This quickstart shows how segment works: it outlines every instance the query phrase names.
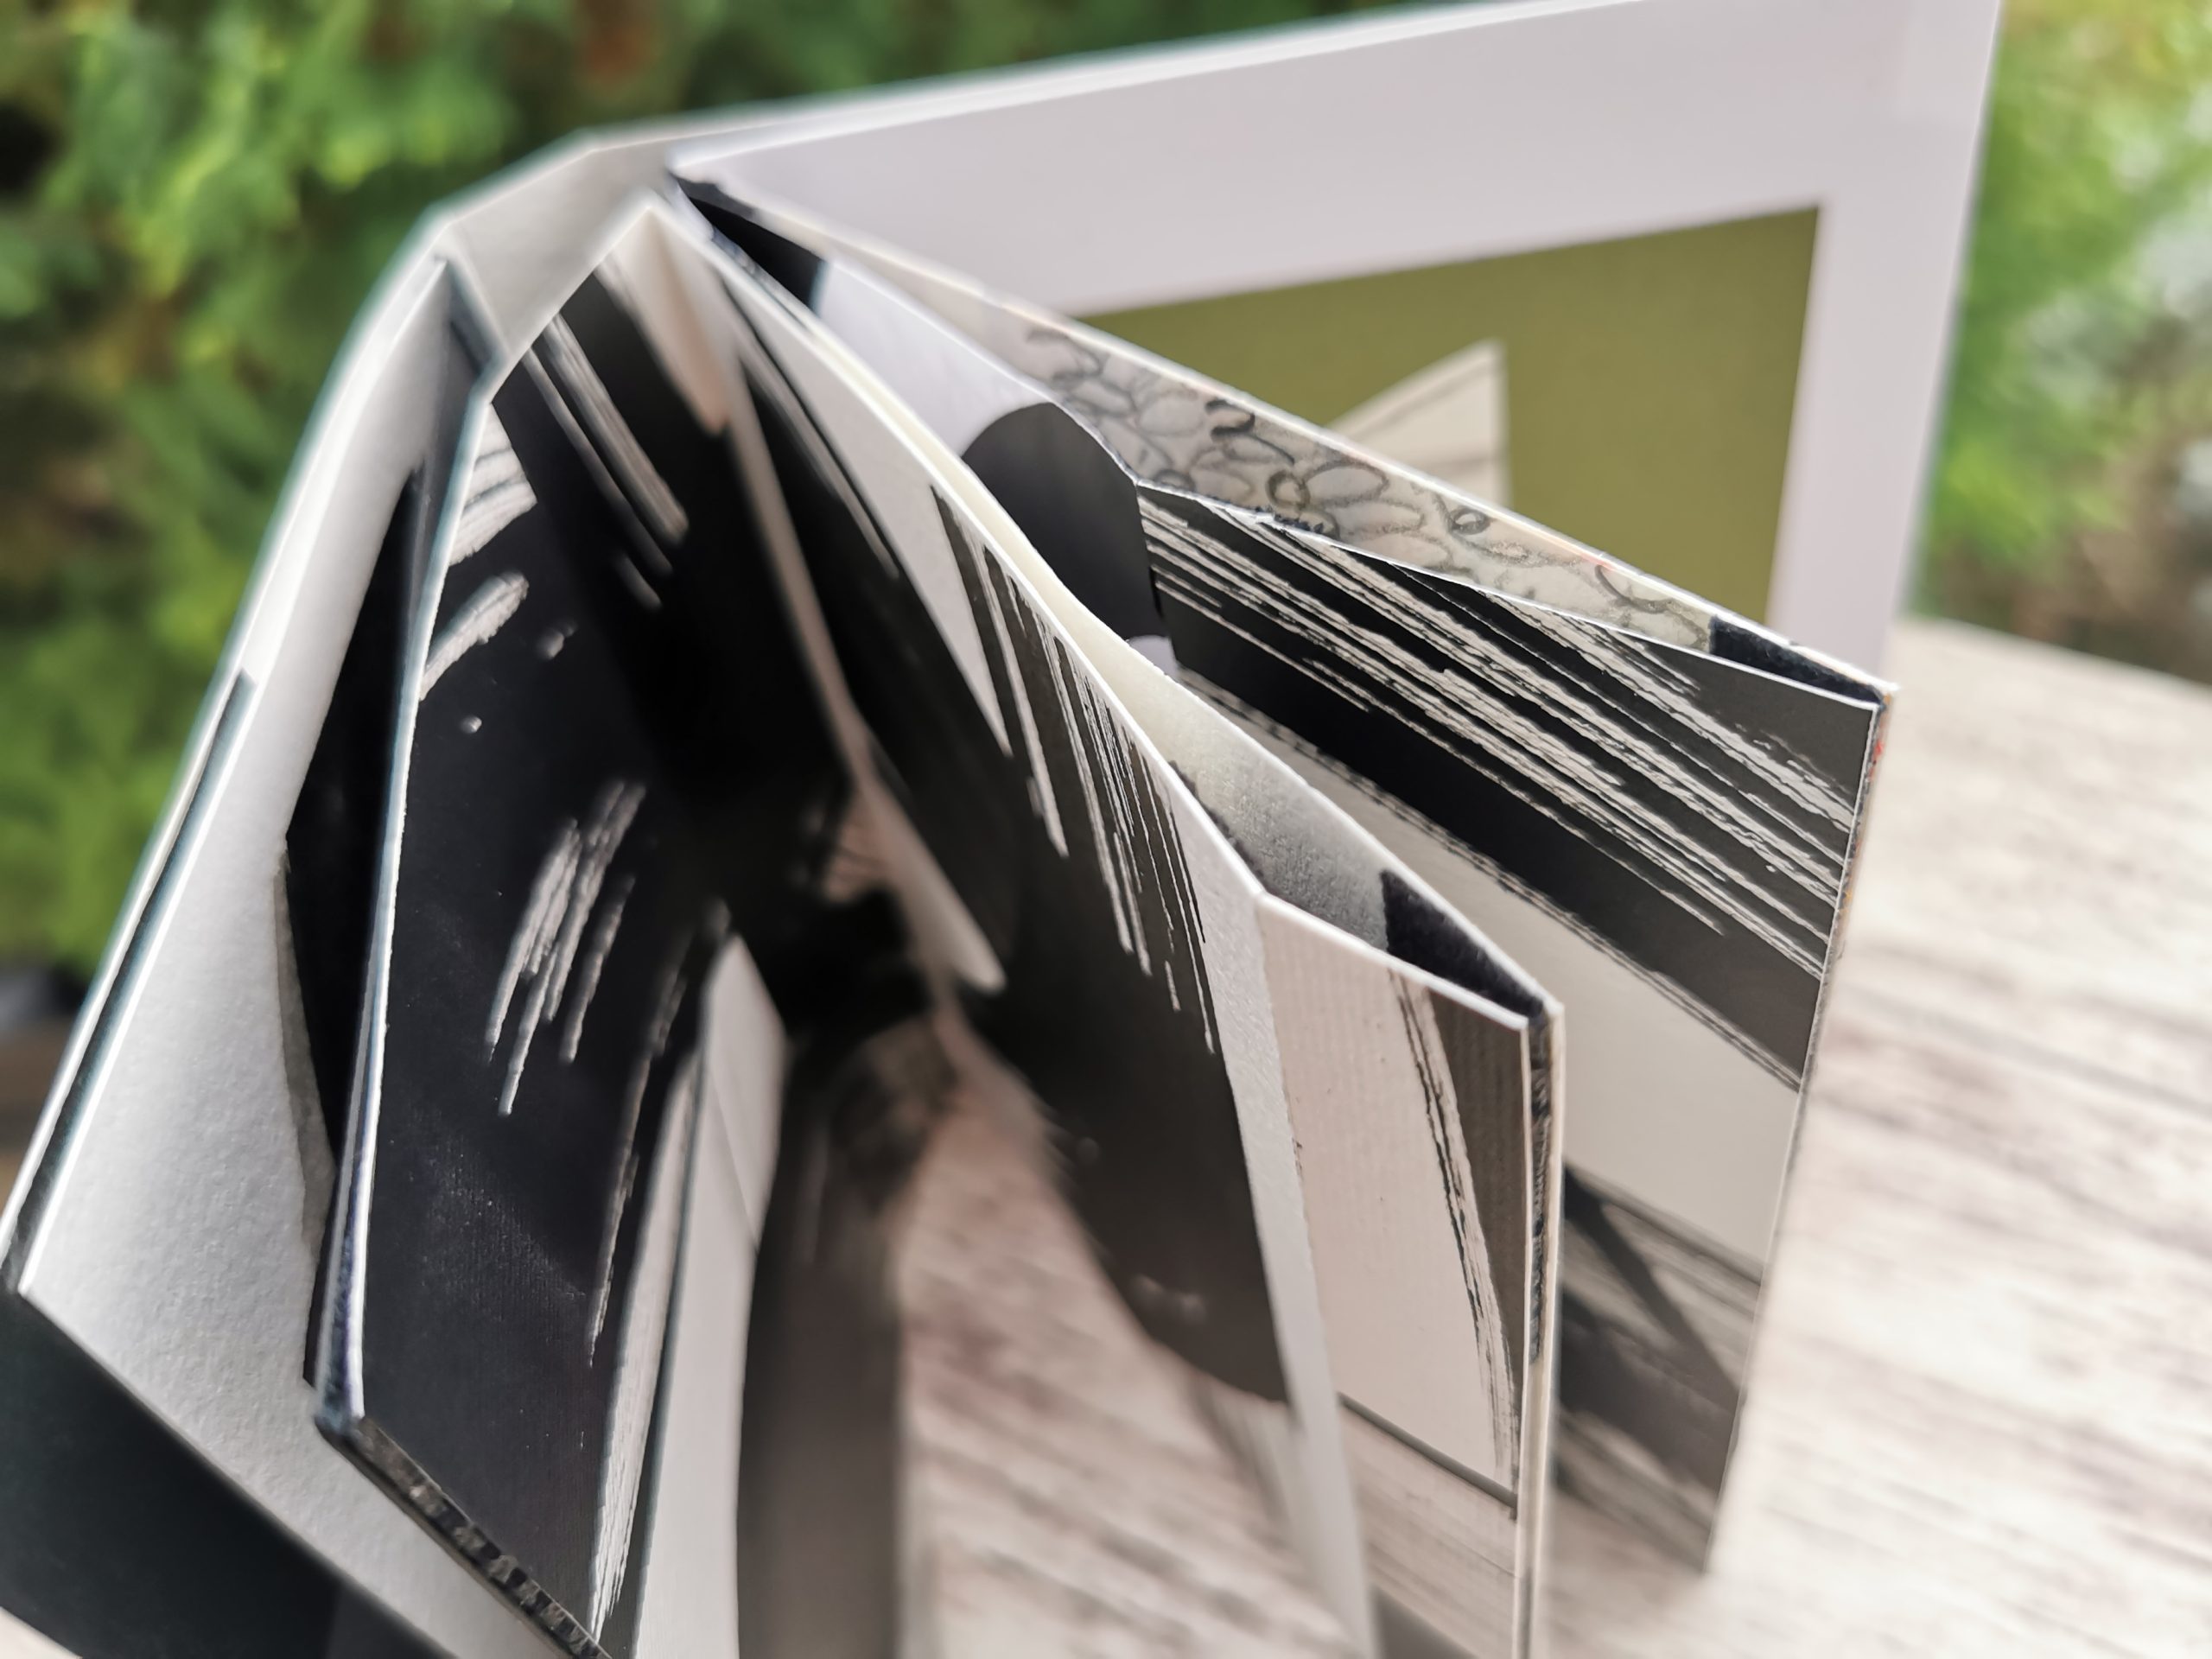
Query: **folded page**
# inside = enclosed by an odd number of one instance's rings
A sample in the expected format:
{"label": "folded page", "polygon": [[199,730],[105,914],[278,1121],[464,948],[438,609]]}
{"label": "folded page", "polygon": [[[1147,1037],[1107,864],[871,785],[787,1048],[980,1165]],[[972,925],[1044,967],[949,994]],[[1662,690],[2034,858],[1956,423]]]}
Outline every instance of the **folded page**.
{"label": "folded page", "polygon": [[[1307,1227],[1385,1652],[1523,1652],[1539,1580],[1556,1274],[1558,1007],[1396,858],[1257,742],[1109,630],[1055,574],[1085,518],[1076,515],[1035,527],[1030,580],[1265,887],[1260,925]],[[959,365],[939,361],[934,385],[958,395]],[[1004,513],[977,483],[978,512]]]}
{"label": "folded page", "polygon": [[[687,1212],[696,1236],[756,1237],[779,1101],[772,1095],[703,1136],[697,1127],[710,1059],[731,1024],[756,1048],[801,1018],[811,950],[830,910],[822,886],[850,786],[753,527],[731,449],[666,368],[618,268],[582,286],[474,413],[468,464],[434,555],[408,655],[359,1096],[349,1129],[320,1366],[327,1430],[524,1613],[571,1652],[636,1652],[647,1513],[668,1322]],[[747,1311],[734,1299],[686,1341],[727,1351]],[[709,1186],[690,1169],[694,1141],[740,1159]],[[718,1065],[716,1116],[729,1105]]]}
{"label": "folded page", "polygon": [[[442,261],[423,257],[394,276],[359,348],[319,406],[309,448],[280,509],[173,807],[59,1081],[60,1102],[10,1205],[6,1271],[11,1289],[188,1448],[320,1561],[442,1649],[524,1659],[537,1643],[316,1433],[307,1364],[338,1148],[346,1116],[365,956],[344,939],[365,936],[402,634],[428,542],[446,506],[460,420],[483,360],[473,306]],[[324,837],[333,824],[368,833],[340,848]],[[302,1605],[272,1578],[267,1604]]]}
{"label": "folded page", "polygon": [[[709,217],[772,262],[939,427],[1102,615],[1281,751],[1575,1011],[1577,1112],[1569,1135],[1561,1478],[1696,1557],[1705,1551],[1740,1408],[1749,1341],[1886,697],[1881,687],[1707,607],[1689,638],[1579,595],[1418,556],[1382,508],[1408,488],[1449,504],[1452,493],[1370,457],[1298,471],[1326,451],[1326,437],[1097,334],[776,208],[755,210],[708,195]],[[1287,473],[1344,486],[1319,515],[1307,487],[1251,505],[1262,444]],[[1184,451],[1247,456],[1247,470],[1177,463]],[[1625,593],[1611,562],[1583,563],[1582,574]],[[1079,503],[1081,534],[1046,534]],[[1018,359],[979,371],[975,347]],[[1100,476],[1097,454],[1111,454],[1125,483]],[[1142,435],[1180,433],[1174,455]],[[862,256],[912,301],[855,263]]]}
{"label": "folded page", "polygon": [[[1251,1457],[1329,1603],[1363,1648],[1370,1620],[1272,1030],[1252,876],[990,534],[970,517],[943,470],[885,407],[871,378],[808,319],[733,266],[723,274],[741,362],[843,670],[901,799],[1004,966],[1003,988],[970,1001],[976,1028],[1025,1078],[1050,1116],[1065,1189],[1115,1284],[1147,1332],[1195,1368],[1211,1408]],[[940,630],[934,620],[957,594],[969,626]],[[957,791],[932,781],[948,770],[967,781]]]}

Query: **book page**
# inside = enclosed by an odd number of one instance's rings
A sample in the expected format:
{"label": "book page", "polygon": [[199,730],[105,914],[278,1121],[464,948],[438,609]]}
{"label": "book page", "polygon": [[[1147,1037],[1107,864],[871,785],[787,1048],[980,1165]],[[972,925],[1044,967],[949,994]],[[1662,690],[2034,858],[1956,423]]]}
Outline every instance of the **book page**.
{"label": "book page", "polygon": [[[676,1421],[661,1395],[683,1237],[755,1239],[762,1203],[781,1098],[754,1086],[734,1114],[728,1041],[772,1048],[801,1007],[821,930],[855,913],[830,903],[823,884],[852,786],[753,530],[734,455],[696,391],[667,372],[640,312],[652,303],[613,268],[586,281],[477,410],[467,465],[411,632],[361,1096],[350,1128],[320,1366],[327,1430],[540,1630],[578,1652],[639,1653],[645,1552],[664,1486],[655,1428]],[[687,1350],[728,1355],[748,1314],[738,1298],[682,1332]],[[726,1179],[695,1179],[695,1145],[725,1160]],[[712,1444],[680,1449],[699,1473]]]}
{"label": "book page", "polygon": [[[865,375],[804,319],[731,267],[723,282],[747,335],[735,340],[849,683],[914,820],[1004,963],[1005,989],[969,1004],[979,1033],[1025,1077],[1046,1110],[1065,1188],[1140,1325],[1199,1373],[1212,1408],[1278,1501],[1325,1596],[1363,1643],[1370,1616],[1281,1095],[1251,876],[1001,549],[880,406]],[[961,572],[1000,719],[986,722],[968,670],[929,627],[922,585],[939,558]],[[887,527],[938,517],[935,543],[918,548]],[[960,791],[932,789],[933,772],[966,779]]]}
{"label": "book page", "polygon": [[[1047,373],[1043,351],[1093,353],[1090,334],[933,272],[916,289],[982,345],[1025,340],[1037,373],[1001,363],[996,379],[830,239],[785,218],[772,228],[724,204],[715,222],[781,261],[826,318],[868,344],[893,382],[965,443],[964,455],[1103,616],[1282,753],[1575,1012],[1577,1108],[1569,1133],[1561,1477],[1571,1488],[1632,1516],[1687,1556],[1702,1555],[1733,1438],[1759,1285],[1774,1227],[1884,700],[1880,689],[1715,612],[1699,641],[1672,644],[1630,621],[1613,626],[1344,540],[1349,504],[1332,537],[1294,512],[1254,510],[1242,485],[1146,459]],[[1118,391],[1231,448],[1272,428],[1247,401],[1154,363]],[[1075,499],[1089,504],[1081,537],[1044,536]],[[1117,462],[1122,485],[1100,480],[1102,456]]]}
{"label": "book page", "polygon": [[[10,1287],[169,1434],[302,1546],[294,1560],[353,1582],[438,1647],[523,1659],[537,1642],[315,1432],[315,1391],[307,1373],[365,961],[313,931],[323,920],[363,926],[379,839],[380,806],[318,757],[363,753],[380,791],[389,739],[378,734],[397,673],[370,637],[387,600],[404,616],[447,496],[461,419],[482,365],[469,299],[442,262],[429,258],[399,274],[373,314],[373,327],[318,410],[311,451],[286,493],[187,767],[173,821],[155,841],[113,963],[88,1001],[58,1112],[10,1204]],[[306,842],[332,804],[367,837],[327,864],[309,856]],[[265,1607],[298,1611],[318,1594],[270,1566]],[[366,683],[359,700],[340,701],[346,679]]]}

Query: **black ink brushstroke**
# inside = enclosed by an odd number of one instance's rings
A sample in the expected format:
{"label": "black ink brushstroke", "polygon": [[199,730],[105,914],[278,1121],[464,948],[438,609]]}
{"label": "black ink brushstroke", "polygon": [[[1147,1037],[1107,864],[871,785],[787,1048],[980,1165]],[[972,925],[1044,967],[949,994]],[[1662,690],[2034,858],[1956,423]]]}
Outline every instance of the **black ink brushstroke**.
{"label": "black ink brushstroke", "polygon": [[[775,387],[754,386],[754,403],[848,684],[925,842],[999,957],[1006,988],[969,1004],[976,1027],[1031,1083],[1067,1148],[1062,1182],[1110,1278],[1148,1334],[1220,1381],[1274,1401],[1285,1389],[1232,1091],[1211,1031],[1211,997],[1183,849],[1154,771],[1090,683],[1090,677],[941,499],[943,530],[963,579],[1012,753],[1001,745],[923,601],[874,526],[855,517],[864,492],[823,469],[844,465],[785,371]],[[1121,919],[1102,869],[1115,856],[1147,873],[1135,896],[1141,914]],[[1116,843],[1098,843],[1084,807],[1086,781],[1109,792]],[[1124,920],[1165,953],[1148,965],[1120,941]],[[1067,848],[1055,848],[1041,813],[1055,799]],[[1025,699],[1043,753],[1033,772],[1021,709]]]}
{"label": "black ink brushstroke", "polygon": [[1465,923],[1387,866],[1380,871],[1386,950],[1391,956],[1532,1020],[1546,1019],[1548,1007],[1541,994],[1475,941]]}
{"label": "black ink brushstroke", "polygon": [[285,836],[286,899],[314,1077],[333,1155],[342,1148],[367,985],[376,880],[392,766],[406,633],[421,581],[423,500],[418,478],[410,478],[395,506],[346,648],[327,713],[298,792]]}
{"label": "black ink brushstroke", "polygon": [[[1665,878],[1639,844],[1599,825],[1567,822],[1540,807],[1510,771],[1472,766],[1390,688],[1314,640],[1285,613],[1216,586],[1202,608],[1165,583],[1162,594],[1178,662],[1422,815],[1587,926],[1647,971],[1662,976],[1714,1011],[1789,1079],[1802,1077],[1821,978],[1736,917],[1670,901]],[[1225,550],[1238,563],[1393,645],[1442,688],[1473,669],[1414,616],[1476,629],[1545,683],[1577,684],[1592,672],[1567,645],[1531,626],[1514,604],[1415,572],[1370,562],[1382,593],[1403,596],[1390,606],[1325,587],[1235,520],[1186,498],[1151,492],[1147,499]],[[1873,709],[1822,697],[1777,698],[1744,686],[1742,672],[1692,652],[1639,642],[1694,683],[1708,713],[1774,748],[1788,741],[1792,756],[1826,784],[1855,798]],[[1741,868],[1748,879],[1733,890],[1814,961],[1824,956],[1840,900],[1763,883],[1751,849],[1686,814],[1656,784],[1592,754],[1560,709],[1514,684],[1484,685],[1563,747],[1606,768],[1607,787],[1661,815],[1723,874]],[[1694,754],[1721,788],[1757,801],[1842,865],[1849,832],[1779,795],[1728,753],[1656,707],[1643,709],[1655,747]],[[1775,721],[1795,722],[1770,736]]]}
{"label": "black ink brushstroke", "polygon": [[[365,1249],[339,1262],[323,1427],[529,1617],[576,1653],[601,1651],[580,1621],[590,1602],[616,1366],[638,1254],[645,1188],[676,1076],[697,1039],[703,978],[728,931],[742,935],[774,994],[779,961],[810,932],[820,907],[813,889],[849,790],[760,547],[725,437],[702,426],[620,302],[594,280],[564,305],[562,320],[684,514],[687,529],[645,595],[620,563],[635,550],[633,507],[607,492],[620,468],[588,465],[590,423],[563,419],[561,378],[527,359],[492,398],[537,504],[449,573],[434,625],[444,627],[490,582],[528,583],[505,626],[453,660],[416,709],[395,892],[377,1134],[346,1190],[367,1207]],[[535,1029],[527,1064],[509,1081],[531,1006],[518,988],[493,1042],[486,1029],[516,925],[563,827],[589,824],[639,791],[581,937],[609,925],[587,1011],[579,967]]]}
{"label": "black ink brushstroke", "polygon": [[[1436,1028],[1472,1181],[1471,1209],[1480,1221],[1488,1267],[1505,1334],[1516,1411],[1521,1409],[1532,1322],[1529,1298],[1541,1279],[1534,1270],[1531,1198],[1534,1183],[1544,1179],[1541,1167],[1531,1173],[1531,1134],[1525,1117],[1524,1046],[1522,1035],[1469,1011],[1451,997],[1424,992]],[[1447,1189],[1455,1177],[1446,1169]]]}
{"label": "black ink brushstroke", "polygon": [[715,184],[688,179],[681,183],[684,194],[721,238],[801,304],[811,309],[818,296],[820,282],[828,263],[819,255],[778,232],[749,213]]}
{"label": "black ink brushstroke", "polygon": [[[1039,843],[1003,994],[970,1007],[979,1030],[1028,1080],[1078,1152],[1062,1178],[1109,1274],[1149,1334],[1221,1381],[1271,1401],[1286,1397],[1234,1098],[1213,1033],[1214,1014],[1187,865],[1161,785],[1127,734],[1109,728],[1101,699],[1096,725],[1072,719],[1053,687],[1074,685],[1083,671],[1001,569],[954,540],[976,596],[996,601],[1013,637],[1008,676],[1026,689],[1068,848],[1065,855]],[[1154,874],[1137,891],[1135,925],[1166,958],[1147,969],[1116,943],[1109,893],[1088,872],[1113,850],[1096,842],[1083,804],[1084,768],[1118,779],[1135,865]]]}
{"label": "black ink brushstroke", "polygon": [[[400,715],[401,680],[408,627],[420,595],[426,549],[425,495],[419,474],[410,478],[397,499],[357,613],[328,707],[287,827],[283,871],[285,906],[318,1111],[334,1164],[343,1154],[367,1007],[376,889]],[[302,1375],[312,1383],[330,1270],[332,1190],[316,1195],[324,1219],[302,1348]]]}
{"label": "black ink brushstroke", "polygon": [[756,386],[753,398],[778,485],[798,536],[841,672],[875,740],[879,772],[920,834],[995,955],[1003,958],[1012,933],[1027,808],[1012,790],[1006,760],[927,604],[895,564],[891,539],[850,480],[825,470],[838,465],[820,429],[786,378],[781,399]]}
{"label": "black ink brushstroke", "polygon": [[1002,414],[970,441],[962,458],[1075,596],[1091,613],[1124,639],[1164,636],[1166,632],[1139,518],[1135,485],[1126,472],[1073,417],[1054,404],[1039,403]]}

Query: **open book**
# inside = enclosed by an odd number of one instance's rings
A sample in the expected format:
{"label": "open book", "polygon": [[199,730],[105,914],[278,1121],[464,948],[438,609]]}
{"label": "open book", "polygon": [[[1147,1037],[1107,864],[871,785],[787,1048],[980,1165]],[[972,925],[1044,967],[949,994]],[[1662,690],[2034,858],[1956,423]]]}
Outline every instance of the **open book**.
{"label": "open book", "polygon": [[[1356,1653],[1509,1656],[1529,1650],[1548,1490],[1605,1507],[1694,1561],[1707,1548],[1743,1407],[1753,1328],[1887,702],[1878,682],[1429,474],[804,207],[740,136],[632,158],[441,227],[385,289],[318,423],[194,747],[8,1217],[0,1349],[8,1399],[0,1604],[80,1651],[315,1654],[835,1656],[918,1650],[913,1524],[901,1497],[898,1312],[890,1286],[901,1191],[946,1112],[988,1108],[1020,1120],[1118,1295],[1245,1468]],[[1436,403],[1499,372],[1480,352],[1376,409],[1369,435],[1438,432]],[[527,300],[530,234],[582,272]],[[472,250],[507,238],[497,282]]]}

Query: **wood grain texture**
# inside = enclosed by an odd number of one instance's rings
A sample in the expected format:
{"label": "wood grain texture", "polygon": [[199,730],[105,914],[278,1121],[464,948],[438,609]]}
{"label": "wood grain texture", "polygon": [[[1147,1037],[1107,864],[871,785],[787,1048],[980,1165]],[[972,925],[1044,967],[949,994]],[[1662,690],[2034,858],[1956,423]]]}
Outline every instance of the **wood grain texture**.
{"label": "wood grain texture", "polygon": [[[1583,1508],[1557,1504],[1547,1613],[1553,1659],[1846,1655],[2165,1656],[2212,1652],[2212,694],[2168,681],[1942,624],[1903,625],[1889,671],[1904,685],[1753,1363],[1751,1404],[1711,1571],[1692,1575]],[[1325,1621],[1168,1377],[1145,1351],[1034,1174],[1008,1143],[972,1121],[932,1160],[910,1241],[913,1411],[944,1655],[1331,1654]]]}
{"label": "wood grain texture", "polygon": [[1230,1659],[1340,1655],[1334,1627],[1260,1504],[1201,1419],[1174,1366],[1150,1346],[1091,1262],[1077,1229],[1032,1160],[985,1110],[956,1115],[934,1145],[919,1187],[903,1259],[917,1507],[930,1554],[937,1649],[947,1659],[1133,1659],[1187,1655]]}

